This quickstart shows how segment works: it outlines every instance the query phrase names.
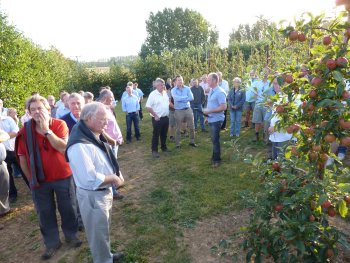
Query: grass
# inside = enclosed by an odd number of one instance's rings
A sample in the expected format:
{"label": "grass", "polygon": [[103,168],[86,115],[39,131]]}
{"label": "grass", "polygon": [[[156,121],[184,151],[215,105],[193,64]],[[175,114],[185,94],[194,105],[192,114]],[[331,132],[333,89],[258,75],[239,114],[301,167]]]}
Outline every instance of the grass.
{"label": "grass", "polygon": [[[242,207],[240,193],[244,191],[249,192],[257,191],[254,174],[250,172],[250,165],[241,161],[236,154],[234,144],[230,140],[228,131],[221,133],[223,164],[217,169],[212,168],[210,162],[212,147],[208,133],[196,133],[196,141],[199,145],[198,149],[187,146],[189,138],[182,138],[182,149],[175,149],[174,143],[168,143],[171,153],[158,159],[147,162],[152,172],[152,181],[151,188],[144,192],[137,203],[131,200],[125,200],[120,208],[123,224],[128,234],[126,244],[124,244],[127,255],[123,262],[191,262],[190,256],[184,244],[178,241],[183,235],[184,228],[195,228],[197,221],[210,217],[214,217],[238,209]],[[146,153],[148,159],[152,129],[150,117],[144,112],[145,117],[141,123],[142,142],[142,151]],[[239,144],[249,146],[244,149],[246,153],[254,153],[263,152],[265,146],[261,144],[253,144],[249,142],[253,136],[253,131],[249,129],[243,131]],[[124,114],[117,109],[118,122],[124,135],[125,125]]]}

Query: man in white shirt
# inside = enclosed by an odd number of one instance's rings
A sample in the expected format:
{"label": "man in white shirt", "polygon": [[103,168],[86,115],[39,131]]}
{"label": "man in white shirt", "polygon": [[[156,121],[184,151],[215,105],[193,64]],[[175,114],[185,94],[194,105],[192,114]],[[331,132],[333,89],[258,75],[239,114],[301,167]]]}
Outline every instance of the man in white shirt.
{"label": "man in white shirt", "polygon": [[155,158],[159,158],[158,149],[159,137],[161,144],[161,148],[163,152],[169,152],[169,151],[166,145],[166,141],[167,133],[169,125],[169,98],[167,93],[165,89],[165,83],[163,79],[157,78],[155,84],[156,89],[150,93],[146,105],[147,110],[149,111],[152,117],[153,132],[152,141],[152,156]]}
{"label": "man in white shirt", "polygon": [[112,185],[121,186],[124,181],[116,158],[102,133],[107,126],[107,113],[105,105],[99,102],[93,102],[86,105],[83,109],[80,116],[80,120],[75,126],[70,135],[66,150],[66,157],[73,172],[73,176],[77,187],[76,192],[77,198],[89,245],[94,262],[108,263],[117,262],[123,257],[123,253],[118,253],[112,254],[110,248],[110,239],[109,235],[113,197],[112,192]]}
{"label": "man in white shirt", "polygon": [[15,138],[19,130],[19,128],[15,121],[10,117],[6,116],[0,116],[0,129],[4,131],[9,135],[10,139],[6,141],[3,142],[4,145],[6,149],[6,156],[5,163],[7,164],[7,168],[10,178],[10,184],[9,197],[10,203],[14,203],[17,199],[17,187],[16,189],[13,173],[12,164],[17,163],[17,161],[15,153]]}

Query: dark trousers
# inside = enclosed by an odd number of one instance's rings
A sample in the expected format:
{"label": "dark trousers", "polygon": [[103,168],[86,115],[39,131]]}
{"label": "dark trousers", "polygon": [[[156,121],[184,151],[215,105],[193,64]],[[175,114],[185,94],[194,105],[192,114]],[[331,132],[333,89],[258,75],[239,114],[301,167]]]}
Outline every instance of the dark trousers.
{"label": "dark trousers", "polygon": [[224,111],[224,117],[225,115],[224,121],[222,123],[221,129],[225,129],[226,127],[227,112],[227,110]]}
{"label": "dark trousers", "polygon": [[139,104],[140,106],[139,113],[139,117],[141,121],[143,118],[142,105],[141,100]]}
{"label": "dark trousers", "polygon": [[45,182],[41,183],[39,188],[32,189],[32,196],[39,219],[40,228],[44,241],[45,246],[48,248],[56,247],[60,241],[59,236],[58,224],[56,214],[56,202],[61,218],[61,227],[66,239],[75,239],[78,229],[78,223],[76,211],[76,199],[73,179],[71,175],[70,177],[52,182]]}
{"label": "dark trousers", "polygon": [[132,133],[132,123],[134,123],[135,136],[137,140],[138,139],[140,138],[139,120],[138,114],[136,113],[128,113],[126,116],[127,133],[126,137],[127,141],[131,141]]}
{"label": "dark trousers", "polygon": [[222,121],[218,121],[218,122],[209,123],[211,138],[213,146],[212,161],[215,163],[217,163],[221,161],[221,157],[220,138],[220,130],[222,126]]}
{"label": "dark trousers", "polygon": [[13,173],[12,164],[14,164],[18,166],[23,179],[28,187],[29,187],[29,183],[27,178],[24,175],[18,164],[15,153],[15,151],[6,151],[6,157],[5,161],[7,165],[7,169],[9,174],[10,180],[9,197],[11,197],[16,198],[17,196],[17,187],[16,189]]}
{"label": "dark trousers", "polygon": [[164,150],[168,149],[167,148],[166,143],[167,133],[169,125],[169,119],[166,115],[166,117],[161,117],[159,121],[156,121],[155,118],[152,118],[153,131],[152,142],[152,146],[151,144],[152,150],[152,151],[157,152],[158,152],[158,148],[159,138],[160,138],[161,145],[161,149]]}

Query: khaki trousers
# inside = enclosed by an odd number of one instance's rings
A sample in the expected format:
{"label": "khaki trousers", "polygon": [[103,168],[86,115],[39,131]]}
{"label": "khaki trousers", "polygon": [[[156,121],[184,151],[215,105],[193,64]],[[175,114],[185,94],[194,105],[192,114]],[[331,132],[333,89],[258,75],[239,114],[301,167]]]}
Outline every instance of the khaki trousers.
{"label": "khaki trousers", "polygon": [[189,109],[181,110],[175,110],[176,131],[175,136],[175,140],[176,146],[180,146],[181,132],[181,127],[183,122],[186,122],[189,129],[189,131],[190,143],[194,143],[195,134],[194,127],[194,123],[193,112],[191,108],[187,108]]}

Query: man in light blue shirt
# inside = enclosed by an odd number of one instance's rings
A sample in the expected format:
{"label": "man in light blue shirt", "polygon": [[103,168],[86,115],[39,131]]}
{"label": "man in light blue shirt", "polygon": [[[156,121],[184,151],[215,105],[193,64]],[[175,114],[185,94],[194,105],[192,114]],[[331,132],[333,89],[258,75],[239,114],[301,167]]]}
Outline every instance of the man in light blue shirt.
{"label": "man in light blue shirt", "polygon": [[208,96],[208,100],[207,109],[204,110],[204,114],[208,116],[206,122],[208,122],[210,127],[211,138],[213,146],[213,150],[212,157],[213,167],[215,168],[219,166],[221,161],[220,134],[220,130],[223,122],[225,118],[224,112],[227,108],[226,97],[227,96],[225,92],[222,88],[218,86],[219,78],[216,73],[209,73],[207,81],[208,85],[211,89]]}
{"label": "man in light blue shirt", "polygon": [[127,144],[131,142],[132,134],[132,130],[131,128],[133,122],[134,124],[135,136],[137,141],[141,140],[140,139],[140,134],[139,121],[138,112],[140,108],[139,99],[138,97],[131,93],[133,89],[132,86],[127,86],[126,88],[127,96],[122,97],[122,109],[124,113],[125,111],[126,117],[127,133],[126,138],[126,142]]}
{"label": "man in light blue shirt", "polygon": [[[218,85],[223,89],[226,94],[226,96],[228,95],[229,91],[230,90],[228,81],[224,80],[222,77],[222,72],[217,72],[218,78],[219,76],[219,81]],[[221,130],[226,130],[226,123],[227,109],[226,111],[225,109],[224,114],[225,117],[221,127]]]}
{"label": "man in light blue shirt", "polygon": [[140,106],[139,115],[140,120],[144,119],[143,118],[142,106],[142,102],[144,94],[142,90],[139,88],[138,87],[138,83],[137,82],[133,83],[133,93],[135,90],[138,95],[139,101]]}
{"label": "man in light blue shirt", "polygon": [[[270,86],[270,82],[268,79],[268,73],[264,73],[263,78],[263,80],[256,82],[256,98],[255,105],[253,113],[253,117],[252,121],[255,125],[255,137],[254,142],[259,141],[259,133],[260,129],[264,127],[264,120],[266,113],[267,108],[264,104],[268,96],[273,95],[273,91],[271,87]],[[264,131],[263,134],[263,140],[266,136],[267,139],[267,133],[266,135]]]}
{"label": "man in light blue shirt", "polygon": [[259,81],[258,80],[255,69],[249,72],[250,76],[250,79],[246,89],[246,101],[244,106],[245,116],[245,127],[249,127],[249,122],[251,117],[251,113],[253,112],[255,106],[256,94],[256,88],[255,84]]}
{"label": "man in light blue shirt", "polygon": [[183,85],[183,79],[181,75],[177,75],[175,79],[176,79],[176,86],[171,90],[171,94],[174,101],[176,128],[175,139],[176,147],[180,149],[181,129],[182,122],[186,122],[189,129],[190,140],[189,145],[193,147],[198,147],[194,140],[195,139],[194,124],[193,112],[190,106],[190,101],[193,101],[194,99],[193,95],[189,87]]}

